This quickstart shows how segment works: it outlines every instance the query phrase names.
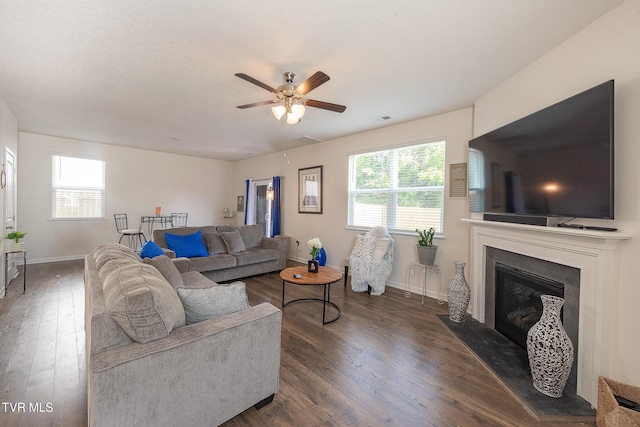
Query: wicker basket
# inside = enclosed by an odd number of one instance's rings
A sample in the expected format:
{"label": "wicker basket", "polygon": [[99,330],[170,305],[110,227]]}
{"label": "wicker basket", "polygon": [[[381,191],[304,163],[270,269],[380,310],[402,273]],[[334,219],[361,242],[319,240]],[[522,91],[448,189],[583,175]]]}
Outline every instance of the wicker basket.
{"label": "wicker basket", "polygon": [[633,386],[625,384],[600,376],[598,379],[598,404],[596,421],[598,427],[635,427],[640,426],[640,412],[636,411],[620,406],[616,400],[614,394],[635,402],[640,402],[640,387]]}

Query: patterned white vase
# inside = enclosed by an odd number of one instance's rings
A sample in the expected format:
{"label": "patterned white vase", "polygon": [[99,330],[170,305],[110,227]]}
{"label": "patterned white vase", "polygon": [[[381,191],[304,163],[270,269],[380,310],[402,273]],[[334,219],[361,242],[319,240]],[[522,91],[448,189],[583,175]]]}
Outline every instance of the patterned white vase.
{"label": "patterned white vase", "polygon": [[547,396],[557,398],[562,397],[562,393],[570,373],[574,357],[573,350],[573,345],[561,323],[560,312],[564,302],[564,298],[548,295],[542,295],[543,312],[539,321],[530,328],[527,335],[527,349],[534,388]]}
{"label": "patterned white vase", "polygon": [[465,262],[458,261],[454,261],[455,271],[454,276],[448,285],[447,290],[447,298],[449,309],[449,319],[458,323],[464,322],[467,310],[470,300],[470,288],[465,278],[464,273]]}

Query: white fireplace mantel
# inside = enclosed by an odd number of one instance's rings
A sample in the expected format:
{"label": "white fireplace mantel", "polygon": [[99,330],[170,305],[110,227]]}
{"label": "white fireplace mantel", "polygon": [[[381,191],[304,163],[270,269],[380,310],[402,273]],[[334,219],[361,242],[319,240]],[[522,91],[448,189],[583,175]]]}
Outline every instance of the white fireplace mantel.
{"label": "white fireplace mantel", "polygon": [[614,312],[616,305],[617,284],[616,253],[619,243],[632,237],[629,233],[596,231],[580,229],[536,226],[470,219],[462,219],[471,225],[471,258],[470,262],[471,308],[473,317],[481,322],[485,322],[485,300],[486,248],[491,247],[573,267],[580,270],[580,313],[578,334],[577,393],[595,407],[597,403],[597,375],[610,375],[611,369],[613,345],[611,341],[611,332],[615,326]]}

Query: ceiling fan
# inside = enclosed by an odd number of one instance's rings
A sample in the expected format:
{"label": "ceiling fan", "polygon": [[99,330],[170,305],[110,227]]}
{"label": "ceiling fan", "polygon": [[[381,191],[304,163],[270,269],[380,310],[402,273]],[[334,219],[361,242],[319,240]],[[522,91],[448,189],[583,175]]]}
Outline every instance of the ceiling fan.
{"label": "ceiling fan", "polygon": [[279,121],[286,113],[287,119],[287,123],[292,124],[298,123],[305,112],[305,105],[310,107],[319,108],[340,113],[346,111],[346,106],[320,101],[304,98],[306,94],[329,80],[329,76],[322,72],[318,71],[298,86],[294,86],[293,83],[295,76],[294,72],[286,72],[282,75],[286,83],[275,89],[244,73],[236,73],[235,76],[254,84],[276,95],[276,99],[237,106],[240,109],[244,109],[258,106],[280,104],[271,108],[275,116]]}

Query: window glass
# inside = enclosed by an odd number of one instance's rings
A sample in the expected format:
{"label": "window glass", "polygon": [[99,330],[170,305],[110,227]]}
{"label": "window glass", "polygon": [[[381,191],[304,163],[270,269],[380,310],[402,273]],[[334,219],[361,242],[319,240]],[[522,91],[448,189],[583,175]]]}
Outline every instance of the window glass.
{"label": "window glass", "polygon": [[105,178],[105,162],[100,160],[54,155],[52,155],[52,219],[91,219],[104,218]]}
{"label": "window glass", "polygon": [[365,153],[349,155],[349,180],[348,225],[359,227],[371,227],[381,225],[391,230],[404,231],[413,231],[432,227],[441,234],[443,230],[443,202],[445,171],[445,140]]}

